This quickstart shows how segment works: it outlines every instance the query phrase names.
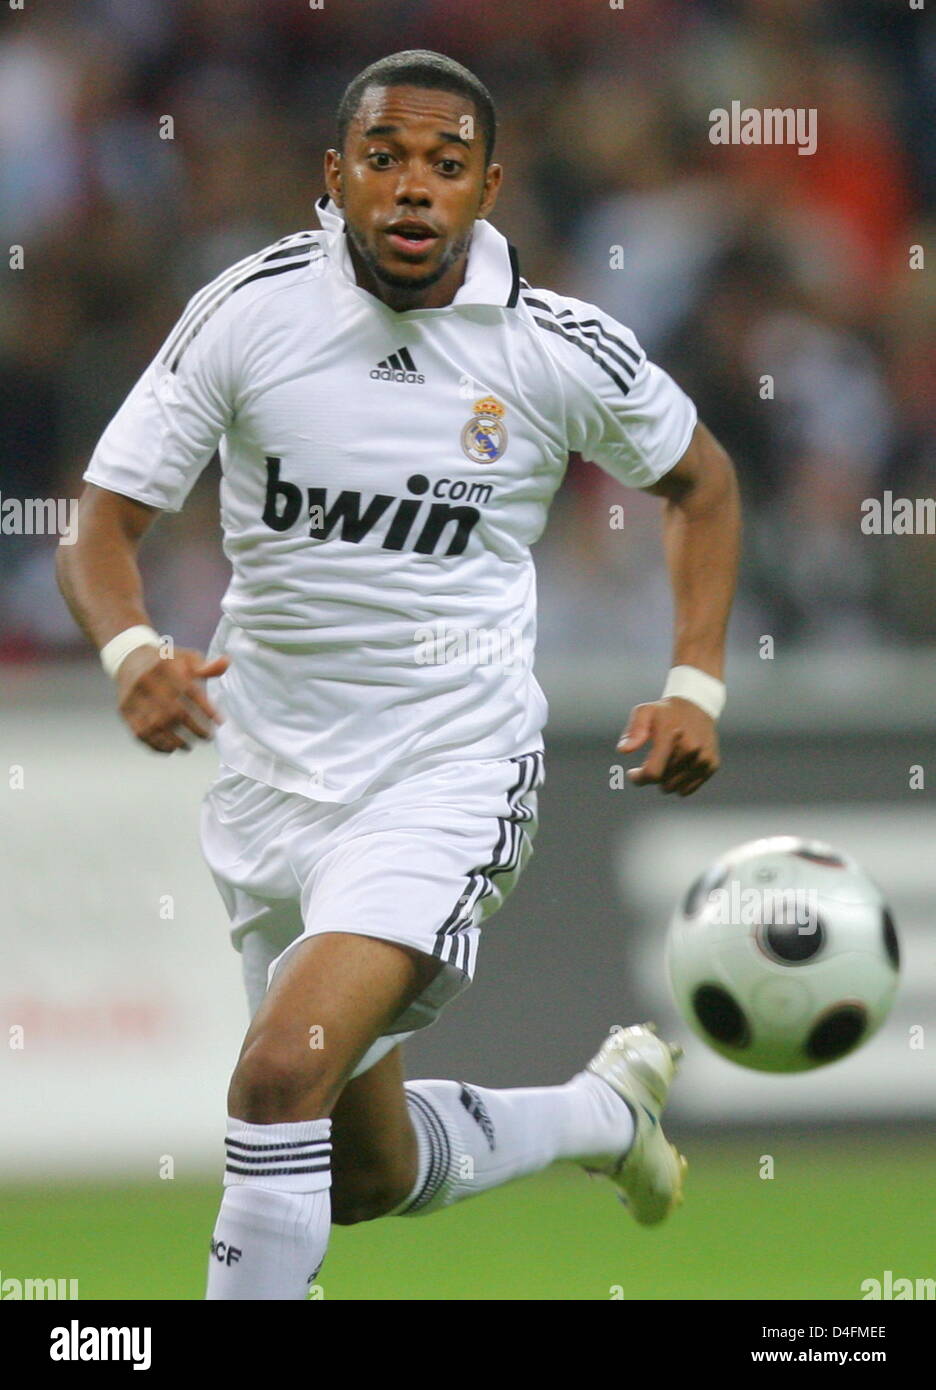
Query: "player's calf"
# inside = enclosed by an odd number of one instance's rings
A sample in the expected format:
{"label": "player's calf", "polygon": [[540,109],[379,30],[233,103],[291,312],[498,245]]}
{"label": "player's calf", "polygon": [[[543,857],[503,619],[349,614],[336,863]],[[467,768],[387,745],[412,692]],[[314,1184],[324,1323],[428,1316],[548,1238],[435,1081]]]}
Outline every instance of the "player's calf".
{"label": "player's calf", "polygon": [[359,1165],[349,1170],[333,1169],[332,1180],[332,1222],[338,1225],[352,1225],[377,1219],[395,1211],[410,1193],[414,1182],[413,1169],[401,1162],[394,1168]]}
{"label": "player's calf", "polygon": [[419,1170],[419,1148],[406,1099],[401,1047],[396,1047],[366,1072],[347,1084],[332,1113],[332,1217],[335,1224],[348,1225],[379,1218],[397,1210],[412,1192]]}

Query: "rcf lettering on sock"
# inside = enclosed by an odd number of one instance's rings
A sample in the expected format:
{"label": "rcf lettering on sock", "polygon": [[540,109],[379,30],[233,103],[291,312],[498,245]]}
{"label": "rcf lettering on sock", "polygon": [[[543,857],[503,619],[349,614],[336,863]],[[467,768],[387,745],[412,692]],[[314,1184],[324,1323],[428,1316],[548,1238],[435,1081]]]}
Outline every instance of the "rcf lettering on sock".
{"label": "rcf lettering on sock", "polygon": [[212,1238],[210,1247],[211,1253],[218,1261],[229,1266],[238,1262],[242,1255],[242,1250],[236,1246],[228,1245],[223,1241],[218,1241]]}

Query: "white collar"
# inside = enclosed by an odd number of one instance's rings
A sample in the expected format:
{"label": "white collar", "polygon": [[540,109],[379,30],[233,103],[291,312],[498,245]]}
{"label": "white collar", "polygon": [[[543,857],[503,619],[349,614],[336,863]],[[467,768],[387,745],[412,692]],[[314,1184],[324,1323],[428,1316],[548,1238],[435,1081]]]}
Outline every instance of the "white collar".
{"label": "white collar", "polygon": [[[520,280],[516,249],[487,220],[480,219],[475,222],[469,250],[465,279],[455,295],[450,307],[472,304],[515,307],[518,301]],[[326,193],[316,201],[316,209],[321,226],[329,236],[334,263],[340,272],[356,286],[357,282],[347,245],[344,217]]]}

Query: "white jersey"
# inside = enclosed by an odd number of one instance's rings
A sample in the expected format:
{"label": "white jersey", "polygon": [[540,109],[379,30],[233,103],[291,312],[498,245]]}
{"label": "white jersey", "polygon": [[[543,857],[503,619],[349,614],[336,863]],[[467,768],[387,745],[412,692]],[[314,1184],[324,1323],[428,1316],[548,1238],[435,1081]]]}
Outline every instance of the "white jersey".
{"label": "white jersey", "polygon": [[512,246],[485,220],[475,224],[465,280],[450,306],[396,312],[356,284],[341,216],[325,197],[317,205],[323,230],[297,233],[237,264],[193,297],[172,333],[104,433],[83,476],[95,485],[176,512],[218,447],[224,547],[233,571],[211,653],[227,652],[232,665],[210,690],[225,718],[216,738],[222,762],[261,783],[326,801],[351,802],[373,785],[446,759],[500,759],[540,748],[547,704],[532,672],[536,578],[530,548],[539,536],[572,451],[631,486],[649,486],[676,464],[688,446],[697,417],[692,403],[663,370],[648,362],[632,332],[591,304],[525,285]]}

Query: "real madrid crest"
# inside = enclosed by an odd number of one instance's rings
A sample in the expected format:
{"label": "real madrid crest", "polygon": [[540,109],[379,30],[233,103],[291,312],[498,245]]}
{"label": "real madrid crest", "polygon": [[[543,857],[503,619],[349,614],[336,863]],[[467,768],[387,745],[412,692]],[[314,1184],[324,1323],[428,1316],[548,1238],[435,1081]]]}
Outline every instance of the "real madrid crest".
{"label": "real madrid crest", "polygon": [[505,451],[508,439],[507,430],[502,418],[506,408],[493,397],[489,396],[475,401],[473,408],[475,413],[463,428],[461,438],[462,450],[471,461],[481,464],[492,463],[501,457]]}

